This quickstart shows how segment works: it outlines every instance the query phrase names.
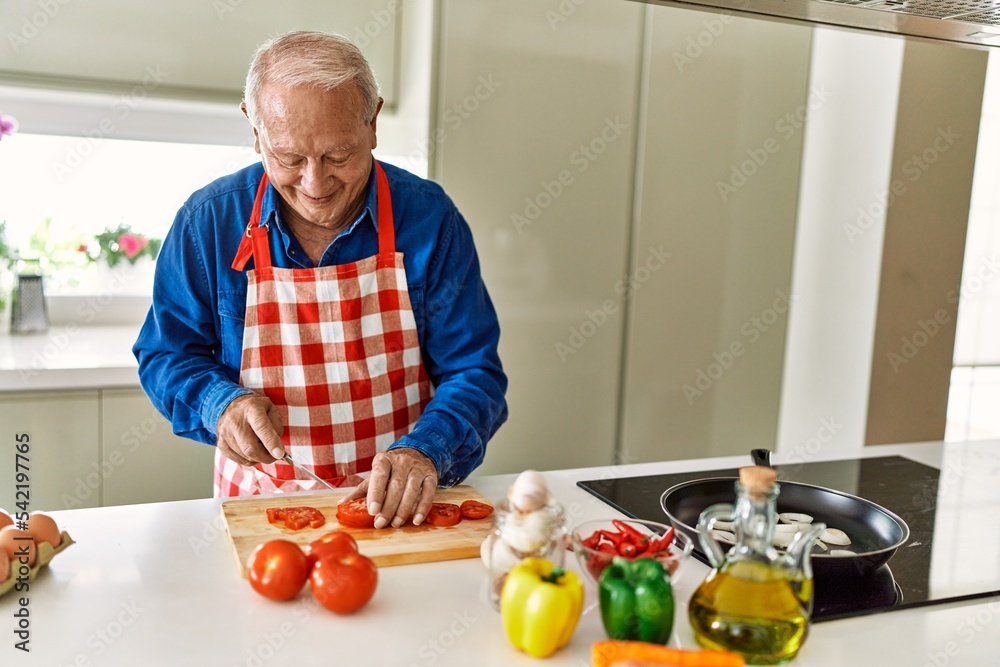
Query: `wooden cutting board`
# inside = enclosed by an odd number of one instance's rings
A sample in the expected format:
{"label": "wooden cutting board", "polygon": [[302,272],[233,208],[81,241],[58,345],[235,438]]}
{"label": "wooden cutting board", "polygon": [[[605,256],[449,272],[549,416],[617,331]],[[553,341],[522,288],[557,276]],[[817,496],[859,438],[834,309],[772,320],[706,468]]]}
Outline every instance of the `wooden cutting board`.
{"label": "wooden cutting board", "polygon": [[[400,528],[384,528],[380,530],[341,526],[335,517],[337,504],[345,493],[299,494],[284,496],[238,498],[224,501],[221,507],[240,575],[246,577],[245,565],[249,556],[257,545],[273,539],[285,538],[304,546],[329,531],[343,530],[351,533],[357,540],[360,552],[369,557],[379,566],[388,566],[479,557],[481,543],[492,530],[492,517],[476,520],[463,519],[458,525],[446,527],[404,525]],[[281,524],[269,524],[266,514],[267,507],[288,507],[309,506],[321,511],[326,519],[326,524],[316,530],[308,527],[297,531],[288,530]],[[458,504],[467,499],[490,503],[469,485],[459,485],[451,488],[437,490],[434,501]]]}

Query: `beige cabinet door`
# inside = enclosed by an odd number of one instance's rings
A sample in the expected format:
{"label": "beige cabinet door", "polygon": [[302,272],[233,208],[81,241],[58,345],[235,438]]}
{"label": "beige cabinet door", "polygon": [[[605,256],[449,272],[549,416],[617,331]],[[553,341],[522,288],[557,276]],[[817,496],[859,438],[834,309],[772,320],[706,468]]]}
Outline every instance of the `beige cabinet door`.
{"label": "beige cabinet door", "polygon": [[641,255],[657,247],[670,255],[663,268],[636,290],[628,328],[622,422],[621,458],[626,461],[656,461],[749,453],[752,447],[774,448],[778,421],[787,318],[790,305],[791,268],[797,216],[798,188],[805,114],[822,112],[826,93],[823,81],[809,81],[811,28],[657,6],[651,11],[648,47],[651,53],[645,76],[644,148],[638,168],[642,185],[637,204],[640,215],[636,228],[637,272],[642,266]]}
{"label": "beige cabinet door", "polygon": [[612,464],[617,424],[621,350],[629,279],[627,272],[641,54],[643,5],[628,2],[540,3],[535,0],[442,2],[437,102],[431,133],[432,174],[453,198],[473,229],[488,290],[498,311],[501,326],[500,357],[509,378],[509,419],[489,445],[480,474]]}
{"label": "beige cabinet door", "polygon": [[211,497],[214,447],[174,435],[169,422],[157,412],[141,389],[130,389],[106,389],[102,391],[100,411],[102,427],[101,438],[102,449],[101,464],[103,479],[103,506]]}
{"label": "beige cabinet door", "polygon": [[10,512],[15,510],[19,501],[26,502],[28,511],[49,511],[99,506],[102,477],[99,453],[98,392],[94,391],[0,394],[0,422],[3,426],[3,454],[0,458],[0,506]]}

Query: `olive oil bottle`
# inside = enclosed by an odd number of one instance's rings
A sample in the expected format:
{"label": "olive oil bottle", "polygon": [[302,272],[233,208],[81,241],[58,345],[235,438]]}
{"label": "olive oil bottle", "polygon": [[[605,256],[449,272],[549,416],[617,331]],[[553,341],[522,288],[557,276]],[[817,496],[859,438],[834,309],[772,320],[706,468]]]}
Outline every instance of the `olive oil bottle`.
{"label": "olive oil bottle", "polygon": [[[779,491],[774,470],[755,466],[740,470],[736,505],[716,505],[705,510],[699,520],[699,539],[714,568],[695,592],[689,603],[689,619],[697,642],[704,648],[733,651],[740,654],[749,665],[781,665],[795,657],[807,636],[813,596],[813,585],[809,556],[811,544],[826,527],[816,523],[794,540],[784,555],[778,555],[771,545],[776,520],[775,503]],[[734,522],[737,542],[726,555],[710,536],[713,523],[722,519]]]}
{"label": "olive oil bottle", "polygon": [[723,570],[713,571],[689,602],[689,617],[698,643],[704,648],[737,651],[751,664],[766,665],[782,664],[794,658],[806,637],[809,623],[809,605],[812,595],[812,581],[793,576],[766,563],[740,560]]}

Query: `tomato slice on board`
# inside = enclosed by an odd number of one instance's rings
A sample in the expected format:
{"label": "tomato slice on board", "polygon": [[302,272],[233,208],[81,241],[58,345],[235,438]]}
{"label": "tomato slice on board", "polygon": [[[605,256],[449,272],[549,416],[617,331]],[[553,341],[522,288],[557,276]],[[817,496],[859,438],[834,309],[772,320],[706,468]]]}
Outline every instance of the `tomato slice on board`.
{"label": "tomato slice on board", "polygon": [[307,527],[318,528],[325,524],[325,517],[320,511],[312,507],[304,506],[297,507],[270,507],[266,509],[268,521],[273,524],[283,521],[284,527],[294,531]]}
{"label": "tomato slice on board", "polygon": [[448,503],[433,503],[431,510],[428,513],[425,520],[428,524],[435,526],[452,526],[458,524],[462,519],[462,512],[459,505]]}
{"label": "tomato slice on board", "polygon": [[463,518],[475,520],[484,518],[489,516],[493,513],[494,509],[491,505],[475,500],[469,499],[462,502],[460,509]]}
{"label": "tomato slice on board", "polygon": [[337,505],[337,519],[342,525],[361,528],[374,528],[375,517],[368,513],[366,498],[362,497]]}

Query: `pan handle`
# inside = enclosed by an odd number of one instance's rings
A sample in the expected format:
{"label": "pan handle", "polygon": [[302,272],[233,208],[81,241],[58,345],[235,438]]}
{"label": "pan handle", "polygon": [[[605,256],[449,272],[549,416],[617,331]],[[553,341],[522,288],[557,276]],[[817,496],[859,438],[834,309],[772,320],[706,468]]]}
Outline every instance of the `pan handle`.
{"label": "pan handle", "polygon": [[770,463],[770,457],[771,453],[770,450],[761,448],[755,448],[750,452],[754,465],[768,467],[772,467]]}

